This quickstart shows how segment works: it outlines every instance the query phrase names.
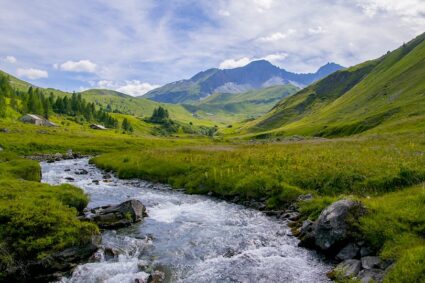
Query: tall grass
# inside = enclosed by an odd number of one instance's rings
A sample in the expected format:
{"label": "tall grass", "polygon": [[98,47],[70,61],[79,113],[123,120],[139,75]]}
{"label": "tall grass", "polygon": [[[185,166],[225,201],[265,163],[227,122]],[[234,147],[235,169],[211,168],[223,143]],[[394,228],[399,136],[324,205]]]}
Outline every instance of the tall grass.
{"label": "tall grass", "polygon": [[211,191],[219,195],[226,196],[236,195],[248,198],[269,198],[272,207],[292,200],[298,193],[311,192],[325,196],[336,196],[342,194],[352,194],[361,196],[382,194],[425,181],[425,144],[417,142],[418,136],[382,136],[358,139],[324,140],[314,140],[299,142],[275,144],[232,145],[222,146],[159,148],[150,148],[105,154],[93,159],[94,163],[102,168],[116,171],[121,178],[140,178],[169,183],[176,187],[184,188],[193,193],[205,193]]}

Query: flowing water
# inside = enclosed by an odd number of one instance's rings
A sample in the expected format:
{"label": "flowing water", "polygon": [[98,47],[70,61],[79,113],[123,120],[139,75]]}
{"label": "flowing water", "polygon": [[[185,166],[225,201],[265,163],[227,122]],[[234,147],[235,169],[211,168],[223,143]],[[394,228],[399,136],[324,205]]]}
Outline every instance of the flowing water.
{"label": "flowing water", "polygon": [[[102,245],[118,252],[120,256],[109,256],[102,252],[98,252],[96,261],[77,266],[70,278],[63,278],[61,282],[135,282],[135,278],[146,278],[147,274],[140,269],[140,265],[146,264],[164,272],[168,282],[328,282],[325,273],[331,268],[313,252],[297,247],[298,240],[291,235],[286,223],[252,209],[203,196],[185,194],[175,191],[164,185],[137,180],[120,180],[114,177],[104,176],[104,172],[89,164],[87,158],[75,160],[66,160],[53,163],[42,163],[43,182],[51,184],[71,183],[83,189],[90,197],[89,208],[110,204],[116,204],[132,198],[140,200],[147,208],[148,217],[142,222],[127,228],[103,232]],[[75,174],[80,169],[85,169],[90,173],[83,175]]]}

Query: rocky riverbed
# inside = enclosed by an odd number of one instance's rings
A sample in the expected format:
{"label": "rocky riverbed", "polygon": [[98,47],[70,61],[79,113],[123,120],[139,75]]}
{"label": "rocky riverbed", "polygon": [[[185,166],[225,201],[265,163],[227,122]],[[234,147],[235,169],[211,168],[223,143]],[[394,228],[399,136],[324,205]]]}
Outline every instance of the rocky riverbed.
{"label": "rocky riverbed", "polygon": [[155,280],[163,280],[167,282],[328,282],[327,274],[333,267],[315,252],[298,247],[299,240],[292,235],[285,218],[279,219],[253,209],[204,196],[187,195],[173,190],[166,186],[137,180],[120,180],[90,165],[87,158],[42,163],[43,181],[51,184],[70,183],[83,188],[91,197],[87,213],[96,213],[96,208],[124,202],[131,199],[141,201],[146,208],[147,216],[131,226],[126,225],[122,228],[112,227],[116,230],[104,230],[99,248],[88,263],[77,265],[70,276],[61,278],[61,282],[144,282]]}

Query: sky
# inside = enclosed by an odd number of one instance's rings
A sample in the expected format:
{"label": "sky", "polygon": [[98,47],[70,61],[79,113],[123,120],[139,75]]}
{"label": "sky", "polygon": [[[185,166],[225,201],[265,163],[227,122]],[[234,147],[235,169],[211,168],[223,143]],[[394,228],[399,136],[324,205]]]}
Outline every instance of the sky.
{"label": "sky", "polygon": [[265,59],[280,67],[292,72],[313,72],[329,61],[348,67],[379,56],[400,46],[425,31],[425,0],[196,0],[32,0],[0,0],[0,69],[38,86],[55,88],[68,91],[79,91],[91,88],[107,88],[138,96],[154,88],[173,81],[189,78],[198,72],[210,68],[232,68],[245,65],[254,60]]}

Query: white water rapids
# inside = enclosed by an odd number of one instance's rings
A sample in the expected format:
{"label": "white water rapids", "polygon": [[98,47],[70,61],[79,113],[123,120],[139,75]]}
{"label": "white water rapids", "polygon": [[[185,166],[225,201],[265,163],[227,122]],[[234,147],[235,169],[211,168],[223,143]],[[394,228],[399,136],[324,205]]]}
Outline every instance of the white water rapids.
{"label": "white water rapids", "polygon": [[[83,189],[90,197],[89,208],[110,204],[116,204],[132,198],[140,200],[147,208],[148,217],[142,222],[127,228],[103,232],[102,244],[119,252],[119,256],[108,256],[100,252],[95,261],[77,266],[70,278],[63,278],[61,282],[82,282],[86,283],[113,282],[135,282],[135,278],[146,278],[147,274],[139,268],[141,263],[145,262],[155,270],[159,269],[166,273],[166,282],[294,282],[329,282],[325,274],[331,267],[321,260],[316,253],[297,247],[298,240],[292,236],[286,223],[252,209],[203,196],[186,194],[171,190],[168,186],[137,180],[120,180],[112,176],[109,180],[104,180],[104,172],[89,164],[88,158],[75,160],[66,160],[53,163],[42,163],[42,181],[51,184],[71,183]],[[89,174],[81,175],[74,173],[80,169],[88,170]],[[74,181],[66,180],[73,177]],[[99,180],[97,185],[93,180]]]}

